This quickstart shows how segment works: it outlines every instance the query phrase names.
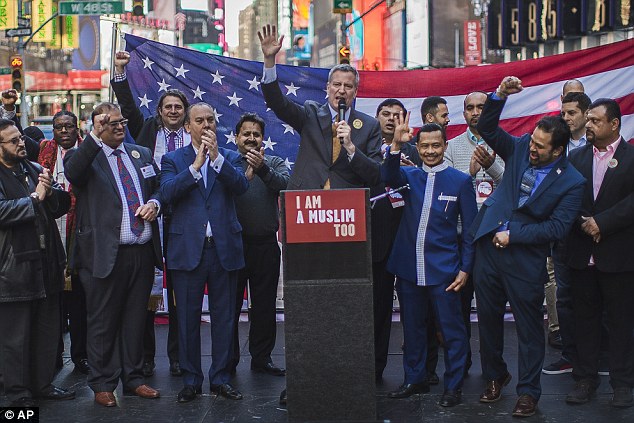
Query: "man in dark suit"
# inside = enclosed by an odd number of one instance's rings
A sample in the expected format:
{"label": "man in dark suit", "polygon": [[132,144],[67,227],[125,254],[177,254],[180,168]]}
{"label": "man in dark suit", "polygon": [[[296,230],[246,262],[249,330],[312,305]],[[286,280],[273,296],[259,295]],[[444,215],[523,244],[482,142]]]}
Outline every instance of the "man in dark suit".
{"label": "man in dark suit", "polygon": [[634,382],[633,362],[634,298],[634,147],[626,142],[620,134],[621,122],[621,112],[618,103],[611,99],[602,98],[595,101],[588,107],[586,129],[587,145],[573,151],[569,161],[591,182],[586,185],[581,211],[566,241],[567,264],[571,270],[570,274],[575,324],[577,355],[573,362],[573,376],[577,382],[575,389],[565,398],[568,403],[587,403],[599,384],[598,372],[601,341],[602,312],[606,311],[609,336],[609,369],[610,383],[614,391],[611,405],[615,407],[629,407],[633,406],[632,389]]}
{"label": "man in dark suit", "polygon": [[487,143],[505,162],[505,176],[495,192],[484,203],[471,228],[476,244],[476,258],[474,276],[480,334],[482,369],[488,386],[480,398],[480,402],[491,403],[501,399],[501,389],[510,382],[511,376],[503,359],[505,303],[509,301],[515,318],[519,344],[519,381],[517,387],[518,400],[513,411],[513,416],[524,417],[534,415],[541,392],[540,377],[545,349],[542,306],[544,298],[544,285],[547,276],[545,263],[550,249],[550,243],[564,238],[578,213],[585,183],[584,178],[567,162],[565,149],[570,137],[570,129],[560,116],[550,116],[539,119],[532,134],[514,137],[499,127],[499,120],[508,95],[520,92],[523,88],[517,77],[505,77],[496,92],[487,98],[477,129]]}
{"label": "man in dark suit", "polygon": [[151,151],[144,147],[123,143],[127,121],[116,104],[102,103],[94,109],[92,116],[94,128],[78,148],[67,153],[64,162],[65,175],[72,185],[76,196],[76,238],[75,261],[86,296],[87,312],[87,352],[90,369],[88,384],[95,393],[95,402],[106,407],[117,406],[113,392],[121,378],[125,392],[145,398],[159,398],[159,392],[145,384],[142,372],[143,356],[142,339],[147,305],[154,277],[154,266],[162,267],[159,233],[155,220],[160,208],[157,194],[158,184],[158,168],[154,165]]}
{"label": "man in dark suit", "polygon": [[[404,202],[401,193],[395,193],[376,200],[372,205],[371,214],[372,262],[373,280],[374,337],[375,357],[375,377],[377,382],[382,380],[382,375],[387,363],[393,309],[395,276],[386,269],[387,263],[401,218]],[[376,117],[380,124],[382,139],[381,151],[384,159],[388,148],[392,145],[397,119],[403,119],[407,111],[404,105],[398,99],[390,98],[381,102],[377,108]],[[401,160],[402,165],[412,166],[421,164],[420,156],[413,145],[407,143],[402,145]],[[386,186],[384,182],[371,188],[371,198],[386,193]],[[431,332],[435,338],[435,328]]]}
{"label": "man in dark suit", "polygon": [[204,378],[201,367],[200,325],[201,309],[205,286],[208,292],[211,318],[212,350],[212,360],[209,376],[212,392],[236,400],[242,399],[242,394],[230,384],[230,365],[233,349],[234,316],[236,305],[237,273],[245,265],[241,233],[242,229],[237,217],[234,197],[247,191],[248,183],[241,166],[241,157],[238,153],[218,147],[216,136],[216,116],[211,106],[205,103],[197,103],[188,109],[185,120],[185,129],[191,134],[192,144],[165,155],[162,160],[161,199],[172,207],[172,216],[166,262],[174,277],[174,288],[179,316],[179,353],[184,387],[178,395],[178,403],[191,402],[201,391]]}
{"label": "man in dark suit", "polygon": [[[380,172],[379,168],[381,139],[379,124],[375,119],[352,108],[359,84],[359,78],[357,70],[349,65],[337,65],[330,70],[327,87],[328,100],[326,104],[321,105],[313,101],[308,101],[300,105],[289,100],[282,93],[278,85],[274,58],[281,48],[283,36],[278,40],[275,26],[266,25],[258,34],[264,56],[264,77],[262,81],[262,90],[267,104],[275,113],[278,118],[289,124],[301,134],[300,146],[295,165],[288,186],[288,190],[319,189],[331,189],[369,187],[380,183]],[[344,100],[346,105],[345,119],[338,123],[338,105],[340,100]]]}
{"label": "man in dark suit", "polygon": [[[186,110],[190,105],[183,91],[172,89],[166,89],[157,102],[156,116],[145,119],[132,95],[126,73],[126,67],[130,60],[130,52],[120,51],[115,54],[114,67],[114,74],[111,85],[121,107],[123,116],[129,120],[128,129],[137,144],[149,148],[153,153],[154,159],[159,168],[163,154],[176,150],[191,143],[191,135],[184,130],[183,124]],[[177,312],[173,294],[172,277],[170,272],[166,271],[165,278],[168,296],[167,309],[169,316],[169,321],[167,343],[167,352],[170,365],[169,369],[171,375],[178,376],[182,375],[179,362],[178,343],[178,327]],[[154,360],[156,346],[154,328],[155,311],[148,311],[146,318],[146,325],[144,337],[144,359],[143,372],[146,377],[153,375],[155,366]],[[159,228],[162,224],[163,253],[166,257],[170,221],[171,215],[169,207],[165,207],[159,221]]]}

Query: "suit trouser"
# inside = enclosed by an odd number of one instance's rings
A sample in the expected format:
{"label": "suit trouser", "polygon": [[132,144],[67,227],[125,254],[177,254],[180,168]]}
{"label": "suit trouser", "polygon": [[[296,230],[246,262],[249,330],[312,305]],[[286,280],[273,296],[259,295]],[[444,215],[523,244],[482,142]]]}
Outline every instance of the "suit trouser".
{"label": "suit trouser", "polygon": [[517,395],[527,394],[538,400],[541,394],[540,376],[545,352],[545,344],[543,322],[544,281],[546,277],[546,259],[537,258],[541,265],[519,267],[522,263],[526,263],[525,247],[511,245],[504,249],[496,249],[489,236],[477,240],[474,274],[475,291],[478,303],[477,308],[480,336],[480,347],[483,375],[486,380],[500,379],[508,370],[503,358],[504,338],[504,322],[505,306],[508,299],[515,319],[519,346],[519,378],[516,388]]}
{"label": "suit trouser", "polygon": [[90,272],[80,269],[80,278],[86,293],[88,327],[87,338],[88,363],[91,369],[87,383],[94,392],[115,391],[120,378],[125,389],[132,390],[145,383],[142,372],[143,356],[143,336],[147,307],[154,276],[154,253],[151,241],[142,245],[119,245],[117,255],[112,273],[106,278],[94,278]]}
{"label": "suit trouser", "polygon": [[445,350],[445,363],[444,384],[445,390],[456,390],[462,388],[467,349],[467,337],[461,310],[460,294],[454,291],[446,292],[446,285],[419,286],[412,282],[397,278],[396,285],[401,311],[401,316],[404,332],[405,346],[403,361],[406,384],[414,383],[419,384],[425,382],[427,374],[426,364],[427,356],[427,328],[429,324],[428,313],[430,307],[439,324],[439,328],[444,338]]}
{"label": "suit trouser", "polygon": [[386,270],[386,266],[388,255],[384,260],[372,263],[373,275],[373,297],[374,319],[375,378],[381,378],[387,362],[392,321],[395,276]]}
{"label": "suit trouser", "polygon": [[466,370],[470,368],[472,364],[472,353],[470,345],[471,333],[472,335],[470,316],[471,318],[471,312],[472,300],[474,296],[474,287],[472,275],[469,275],[465,284],[460,291],[461,301],[461,307],[463,319],[467,334],[467,345]]}
{"label": "suit trouser", "polygon": [[[168,323],[167,353],[170,364],[179,361],[178,350],[178,322],[176,308],[174,301],[174,295],[173,293],[171,271],[166,270],[166,277],[168,298],[166,308],[169,316]],[[144,362],[150,362],[154,361],[156,350],[155,321],[156,312],[147,310],[146,322],[143,339],[144,351]]]}
{"label": "suit trouser", "polygon": [[191,271],[172,270],[173,274],[174,292],[176,298],[179,328],[179,359],[183,377],[184,386],[201,387],[204,379],[201,366],[201,348],[200,333],[202,306],[205,286],[207,286],[208,298],[211,320],[212,362],[209,371],[209,379],[212,386],[227,383],[231,380],[229,366],[233,351],[233,333],[235,313],[235,300],[237,284],[237,271],[228,271],[223,268],[218,257],[215,243],[206,241],[198,266]]}
{"label": "suit trouser", "polygon": [[57,359],[59,335],[61,329],[60,312],[60,295],[56,294],[39,300],[0,303],[0,374],[4,379],[4,392],[12,401],[24,397],[37,396],[52,383],[56,372],[55,364]]}
{"label": "suit trouser", "polygon": [[79,279],[79,275],[75,274],[71,275],[72,290],[63,293],[69,296],[68,304],[69,324],[69,328],[71,344],[71,360],[76,364],[83,359],[87,358],[86,344],[87,340],[87,318],[86,301],[84,289]]}
{"label": "suit trouser", "polygon": [[248,283],[251,302],[249,310],[249,349],[252,365],[262,366],[272,362],[271,354],[275,345],[276,335],[276,301],[280,270],[280,250],[275,234],[258,242],[243,237],[244,258],[246,266],[238,272],[237,281],[235,319],[233,338],[233,368],[240,362],[240,348],[238,336],[238,324],[243,301],[245,289]]}
{"label": "suit trouser", "polygon": [[577,380],[592,380],[597,386],[599,382],[598,374],[601,343],[601,331],[603,310],[607,312],[607,320],[609,337],[610,384],[614,387],[634,387],[634,272],[609,273],[600,271],[593,266],[582,270],[571,269],[572,289],[576,327],[577,360],[573,364],[573,377]]}

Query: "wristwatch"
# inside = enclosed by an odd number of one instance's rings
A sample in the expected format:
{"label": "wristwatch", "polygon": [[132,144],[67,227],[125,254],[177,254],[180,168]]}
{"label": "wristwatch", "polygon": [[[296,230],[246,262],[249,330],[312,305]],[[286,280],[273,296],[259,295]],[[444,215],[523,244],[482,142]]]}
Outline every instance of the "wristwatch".
{"label": "wristwatch", "polygon": [[30,194],[30,197],[38,203],[40,202],[39,195],[35,192],[34,192]]}

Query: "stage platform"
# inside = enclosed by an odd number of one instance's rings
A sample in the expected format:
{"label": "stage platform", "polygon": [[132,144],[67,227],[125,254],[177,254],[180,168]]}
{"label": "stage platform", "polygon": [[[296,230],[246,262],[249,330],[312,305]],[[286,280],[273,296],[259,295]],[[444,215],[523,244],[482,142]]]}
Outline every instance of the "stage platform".
{"label": "stage platform", "polygon": [[[270,423],[287,421],[287,411],[278,404],[279,395],[285,385],[285,378],[255,373],[250,370],[250,358],[248,354],[248,323],[240,322],[240,339],[243,357],[231,383],[245,395],[243,401],[233,401],[210,394],[207,379],[203,388],[203,396],[187,404],[178,404],[175,399],[182,386],[180,378],[170,376],[166,354],[167,325],[156,324],[157,350],[155,375],[147,379],[148,384],[160,390],[162,398],[153,400],[124,396],[120,385],[116,392],[119,405],[115,408],[105,408],[95,404],[93,392],[87,387],[84,375],[73,371],[74,366],[69,357],[68,334],[65,338],[67,348],[64,357],[64,367],[57,376],[55,383],[63,387],[77,390],[76,400],[59,402],[45,401],[40,402],[40,422],[87,422],[91,423],[112,422],[124,423],[135,422],[217,422],[255,422]],[[607,377],[602,377],[597,397],[587,404],[578,407],[565,404],[565,395],[575,386],[571,375],[542,375],[543,392],[537,415],[521,420],[510,415],[516,400],[515,385],[517,379],[517,339],[513,322],[505,322],[505,356],[514,380],[504,389],[502,401],[492,404],[480,404],[478,398],[485,384],[481,374],[477,323],[472,323],[473,335],[471,342],[474,364],[464,384],[462,404],[449,409],[437,405],[442,392],[442,357],[438,366],[441,384],[432,388],[430,393],[401,400],[388,399],[386,394],[400,385],[403,377],[402,362],[402,330],[400,322],[394,321],[388,363],[382,383],[377,384],[376,398],[379,422],[483,422],[607,422],[634,422],[634,409],[614,409],[609,404],[612,391]],[[202,323],[203,369],[206,373],[210,363],[210,332],[208,323]],[[279,321],[277,342],[273,357],[275,364],[284,366],[284,323]],[[557,359],[560,351],[547,347],[546,364]],[[324,350],[324,360],[338,360]],[[0,404],[7,406],[7,397],[0,397]],[[313,401],[321,401],[318,396]]]}

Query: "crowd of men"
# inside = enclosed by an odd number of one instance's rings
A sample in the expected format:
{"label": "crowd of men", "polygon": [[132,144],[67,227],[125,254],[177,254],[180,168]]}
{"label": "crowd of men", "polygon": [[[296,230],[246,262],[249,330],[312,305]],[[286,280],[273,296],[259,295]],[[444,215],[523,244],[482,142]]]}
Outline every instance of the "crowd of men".
{"label": "crowd of men", "polygon": [[[274,27],[266,26],[258,33],[264,57],[262,90],[266,103],[278,117],[302,134],[292,176],[281,158],[264,153],[265,120],[246,112],[236,124],[237,152],[218,146],[214,107],[203,102],[190,105],[182,91],[165,90],[154,116],[145,120],[133,99],[125,71],[131,55],[116,52],[113,85],[119,104],[104,102],[93,108],[93,130],[81,139],[76,115],[64,110],[53,116],[54,139],[37,142],[24,135],[15,116],[15,91],[3,92],[0,125],[0,311],[0,375],[12,406],[35,406],[37,400],[70,400],[74,392],[52,385],[61,344],[61,304],[68,308],[72,360],[77,371],[85,373],[97,405],[116,407],[115,389],[121,381],[124,393],[155,400],[161,393],[145,381],[154,371],[154,310],[147,305],[157,269],[163,269],[168,290],[170,374],[183,378],[178,403],[194,401],[203,390],[200,329],[202,297],[207,290],[211,318],[212,362],[207,374],[211,392],[236,401],[243,396],[230,382],[239,364],[238,323],[246,286],[251,297],[249,341],[251,370],[280,377],[286,374],[270,358],[276,339],[275,304],[280,265],[278,196],[285,189],[370,188],[374,195],[409,184],[409,189],[386,196],[372,207],[372,241],[376,378],[380,382],[387,362],[394,287],[398,293],[403,330],[404,383],[387,397],[398,399],[429,391],[429,385],[440,383],[435,369],[441,345],[445,362],[440,406],[451,407],[462,402],[462,383],[471,366],[471,303],[476,294],[482,370],[486,383],[479,402],[497,402],[512,378],[503,357],[505,303],[511,303],[519,343],[515,417],[534,415],[542,392],[540,375],[572,372],[576,384],[565,400],[572,404],[589,402],[599,384],[600,358],[607,355],[613,407],[632,407],[634,311],[634,215],[634,147],[620,136],[621,114],[618,102],[606,98],[591,100],[576,79],[565,84],[560,115],[540,117],[532,132],[517,137],[498,126],[507,98],[523,90],[521,79],[506,76],[494,93],[471,92],[464,99],[465,132],[447,142],[445,132],[450,113],[442,97],[427,97],[420,108],[423,125],[415,136],[409,125],[411,112],[396,98],[381,102],[374,118],[354,109],[360,74],[350,65],[336,65],[328,75],[326,103],[292,103],[282,93],[276,78],[275,57],[283,44]],[[561,359],[545,367],[544,302],[546,287],[549,317],[562,349]],[[343,119],[339,116],[340,104],[346,104]]]}

